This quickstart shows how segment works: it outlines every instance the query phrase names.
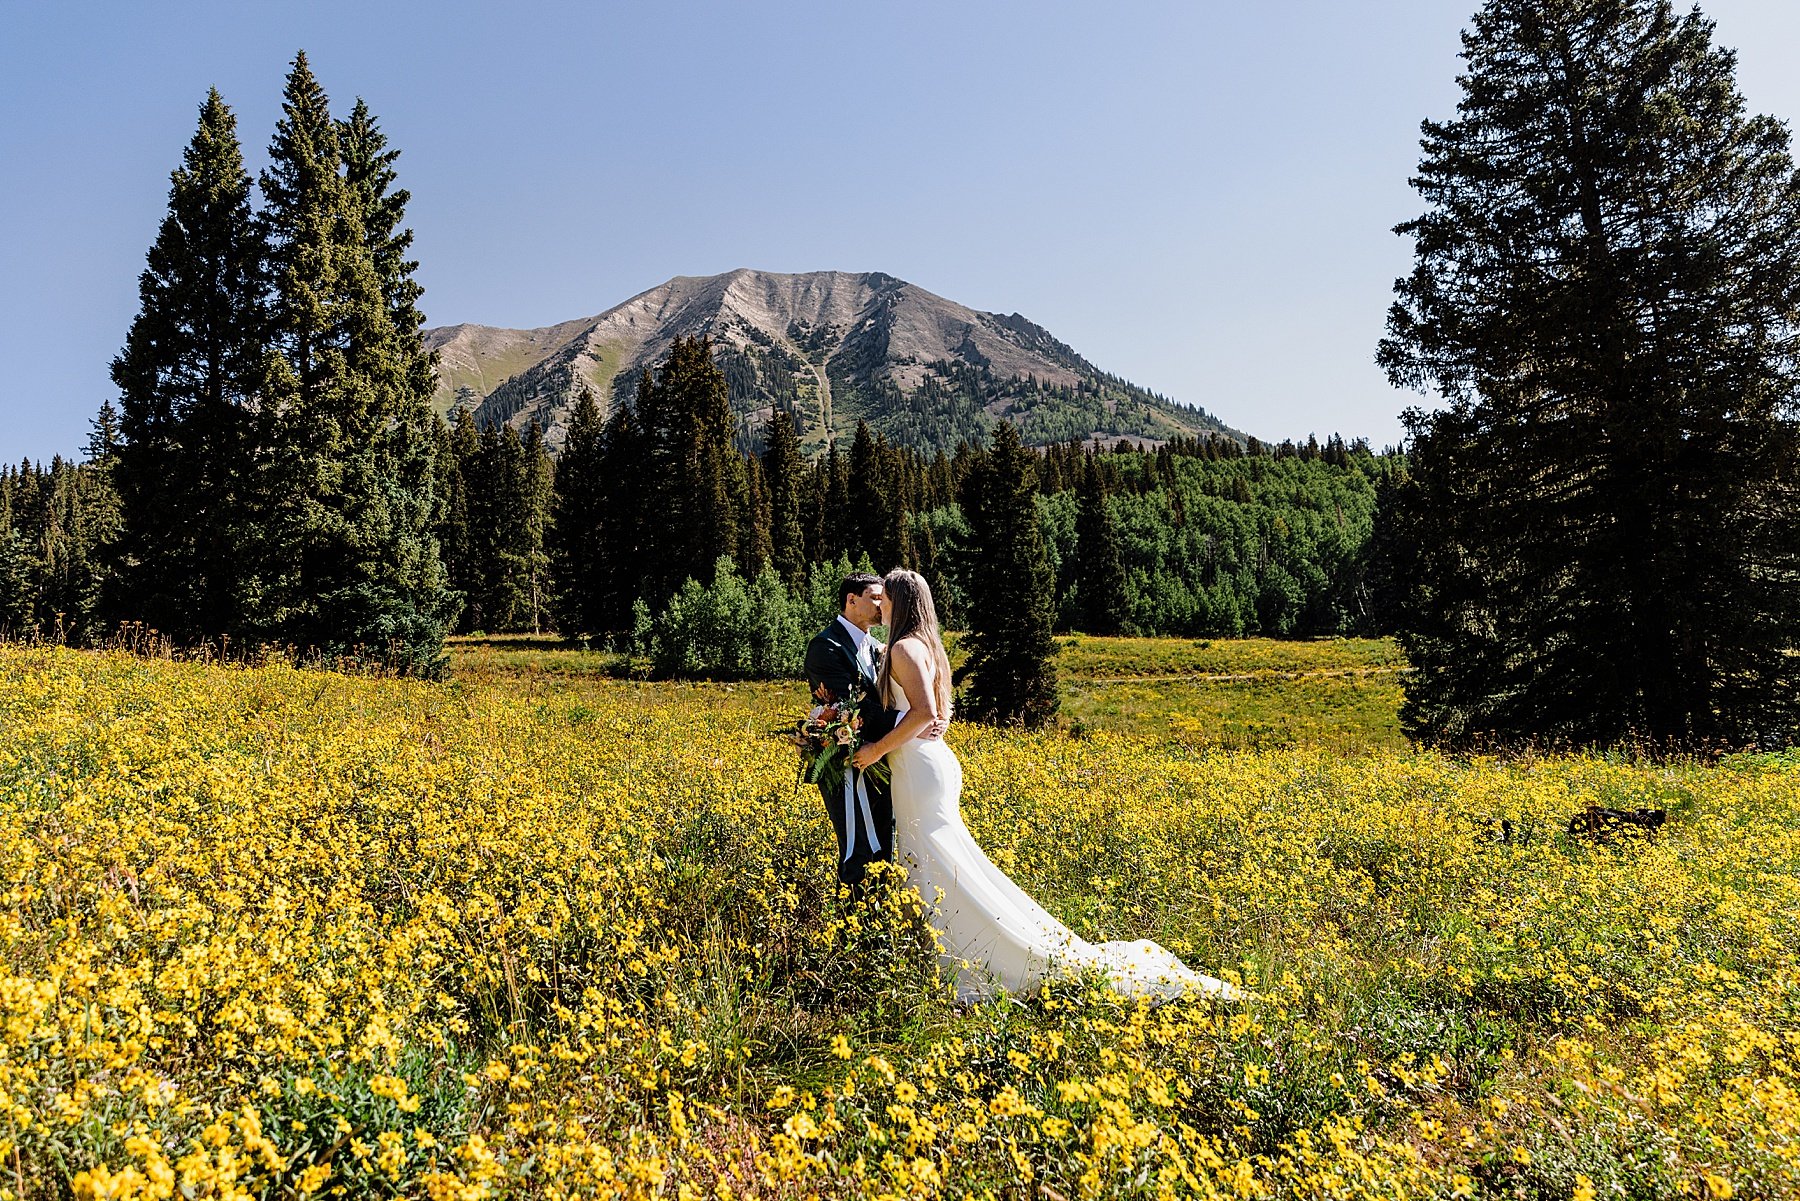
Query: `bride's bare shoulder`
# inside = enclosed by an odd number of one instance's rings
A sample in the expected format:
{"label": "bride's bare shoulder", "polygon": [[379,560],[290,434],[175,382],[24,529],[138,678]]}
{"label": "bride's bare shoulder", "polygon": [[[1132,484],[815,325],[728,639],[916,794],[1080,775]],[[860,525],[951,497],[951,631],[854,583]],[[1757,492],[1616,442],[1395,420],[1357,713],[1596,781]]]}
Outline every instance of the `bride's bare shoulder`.
{"label": "bride's bare shoulder", "polygon": [[921,639],[914,637],[906,637],[895,643],[890,652],[902,660],[919,667],[925,667],[931,664],[933,657],[929,649]]}

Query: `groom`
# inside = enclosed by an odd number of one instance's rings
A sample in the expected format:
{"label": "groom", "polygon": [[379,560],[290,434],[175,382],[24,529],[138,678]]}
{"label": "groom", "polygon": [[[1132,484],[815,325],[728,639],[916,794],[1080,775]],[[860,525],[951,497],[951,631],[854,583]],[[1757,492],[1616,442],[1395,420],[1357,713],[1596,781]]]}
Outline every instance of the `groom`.
{"label": "groom", "polygon": [[[845,578],[839,588],[840,615],[809,641],[803,667],[816,699],[823,695],[833,702],[844,702],[854,690],[859,696],[857,709],[863,721],[859,736],[864,743],[879,740],[892,729],[896,715],[881,702],[876,681],[883,647],[868,631],[881,620],[884,589],[879,576],[857,572]],[[891,787],[846,766],[844,784],[835,791],[819,786],[836,838],[838,879],[859,896],[868,862],[891,859],[893,821]]]}

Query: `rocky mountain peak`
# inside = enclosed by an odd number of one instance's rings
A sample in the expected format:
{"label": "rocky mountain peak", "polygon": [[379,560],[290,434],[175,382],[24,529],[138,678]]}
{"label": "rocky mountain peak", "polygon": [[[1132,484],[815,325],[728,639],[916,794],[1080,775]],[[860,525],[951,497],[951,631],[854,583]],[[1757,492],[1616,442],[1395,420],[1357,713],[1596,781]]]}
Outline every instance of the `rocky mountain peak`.
{"label": "rocky mountain peak", "polygon": [[440,353],[439,409],[471,408],[480,422],[541,423],[551,448],[560,447],[568,414],[582,386],[592,387],[604,405],[630,402],[640,373],[664,360],[676,337],[710,336],[748,441],[774,408],[797,415],[809,449],[847,440],[859,421],[901,444],[949,450],[962,440],[981,440],[997,418],[1014,421],[1031,444],[1093,437],[1151,442],[1210,432],[1243,437],[1203,411],[1173,403],[1096,369],[1068,346],[1019,314],[1005,316],[973,310],[887,274],[828,271],[788,274],[742,268],[718,275],[674,278],[595,316],[528,331],[459,324],[425,331],[427,344]]}

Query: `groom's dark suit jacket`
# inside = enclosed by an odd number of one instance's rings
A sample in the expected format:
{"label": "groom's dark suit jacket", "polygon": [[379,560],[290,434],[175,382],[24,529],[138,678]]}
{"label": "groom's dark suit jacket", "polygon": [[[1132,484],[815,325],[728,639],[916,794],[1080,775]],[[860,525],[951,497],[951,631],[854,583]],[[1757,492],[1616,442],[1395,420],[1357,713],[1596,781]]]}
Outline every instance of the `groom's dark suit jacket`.
{"label": "groom's dark suit jacket", "polygon": [[[879,647],[872,653],[873,670],[864,670],[859,662],[855,641],[842,622],[834,620],[809,641],[804,661],[805,675],[816,696],[822,684],[834,701],[846,699],[853,690],[860,690],[861,738],[866,743],[877,741],[893,729],[895,714],[880,702],[874,672],[880,664]],[[867,862],[891,859],[893,826],[891,789],[865,777],[873,831],[862,816],[860,803],[846,808],[842,788],[828,791],[821,786],[822,798],[836,834],[839,880],[854,887],[864,878]]]}

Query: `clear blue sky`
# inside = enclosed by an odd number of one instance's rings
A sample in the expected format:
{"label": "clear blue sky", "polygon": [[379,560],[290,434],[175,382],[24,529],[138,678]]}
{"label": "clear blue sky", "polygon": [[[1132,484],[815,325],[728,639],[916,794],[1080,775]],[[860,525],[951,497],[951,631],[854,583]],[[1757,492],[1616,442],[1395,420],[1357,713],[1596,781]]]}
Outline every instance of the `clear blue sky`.
{"label": "clear blue sky", "polygon": [[[1417,159],[1417,122],[1453,112],[1459,34],[1477,0],[1168,0],[1164,2],[634,3],[141,2],[59,4],[4,0],[0,76],[0,459],[75,452],[110,385],[107,368],[136,309],[136,280],[207,87],[217,86],[234,109],[253,170],[264,160],[289,59],[303,47],[340,114],[361,94],[400,150],[429,322],[531,327],[597,313],[672,276],[735,269],[885,271],[975,308],[1026,314],[1105,368],[1269,439],[1336,432],[1396,443],[1399,411],[1417,398],[1390,390],[1372,362],[1394,278],[1409,268],[1410,247],[1388,231],[1419,208],[1406,180]],[[1800,118],[1800,7],[1791,0],[1706,0],[1722,43],[1740,48],[1740,86],[1756,110]]]}

